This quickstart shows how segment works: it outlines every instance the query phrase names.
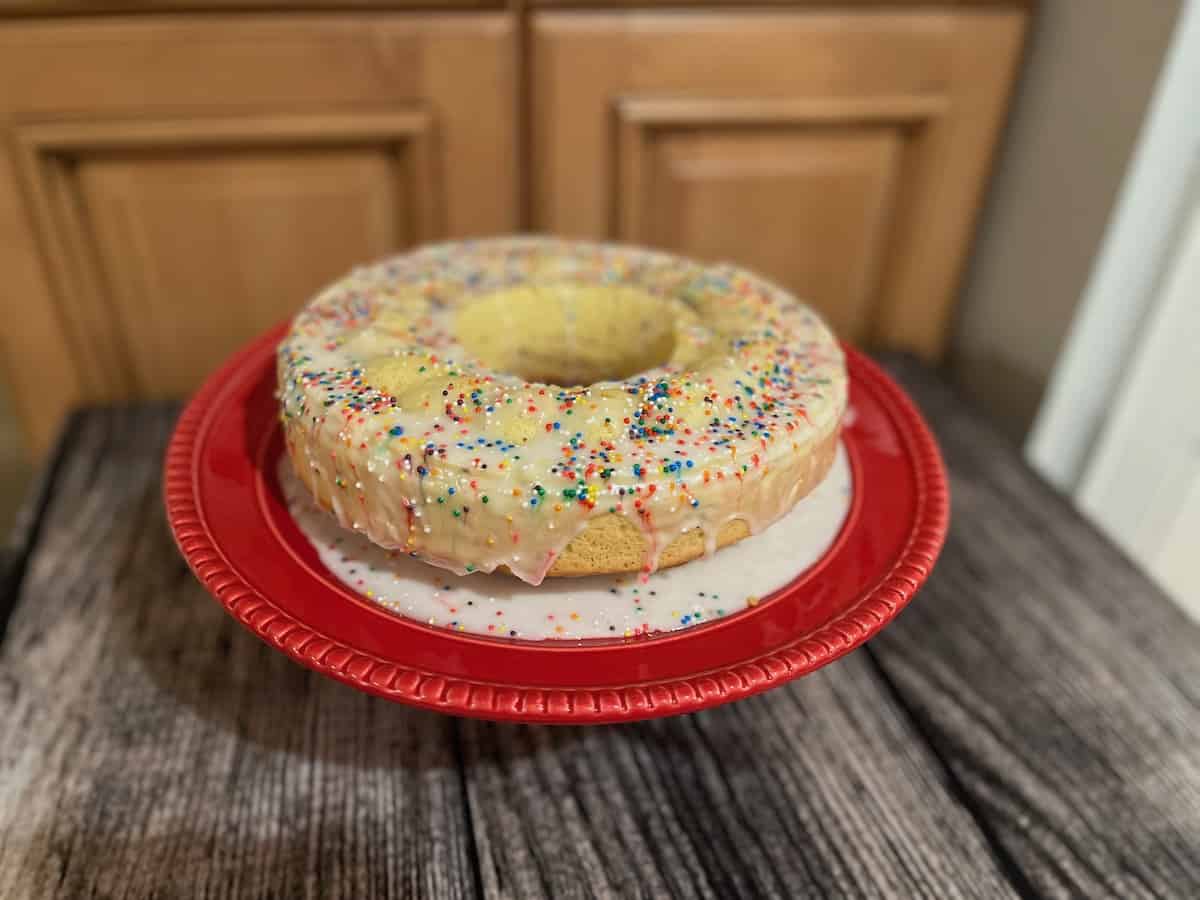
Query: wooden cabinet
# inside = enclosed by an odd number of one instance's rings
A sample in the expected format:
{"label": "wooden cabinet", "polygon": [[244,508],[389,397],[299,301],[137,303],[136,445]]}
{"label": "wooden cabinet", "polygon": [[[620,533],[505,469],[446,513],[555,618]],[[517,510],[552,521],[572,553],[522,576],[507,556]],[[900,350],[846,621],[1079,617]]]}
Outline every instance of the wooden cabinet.
{"label": "wooden cabinet", "polygon": [[534,22],[533,175],[535,224],[541,229],[569,234],[600,235],[670,248],[702,258],[736,260],[789,287],[824,312],[842,336],[855,341],[906,346],[933,360],[941,353],[953,296],[1017,60],[1024,16],[1015,10],[880,12],[639,13],[622,16],[567,12],[541,14]]}
{"label": "wooden cabinet", "polygon": [[1025,13],[1009,5],[913,10],[861,6],[740,10],[552,9],[518,3],[488,11],[407,10],[239,13],[215,4],[208,12],[0,20],[0,261],[4,282],[0,345],[7,377],[35,449],[46,447],[64,410],[78,403],[185,394],[241,342],[296,309],[315,289],[353,265],[426,240],[530,230],[649,243],[712,259],[735,259],[791,287],[822,309],[848,339],[910,347],[936,359],[1016,61]]}
{"label": "wooden cabinet", "polygon": [[430,14],[118,19],[0,24],[0,118],[12,149],[0,174],[0,256],[6,282],[3,334],[7,373],[36,448],[48,441],[69,404],[185,394],[238,345],[290,313],[318,288],[360,262],[446,235],[480,235],[517,229],[514,41],[510,19],[498,14]]}

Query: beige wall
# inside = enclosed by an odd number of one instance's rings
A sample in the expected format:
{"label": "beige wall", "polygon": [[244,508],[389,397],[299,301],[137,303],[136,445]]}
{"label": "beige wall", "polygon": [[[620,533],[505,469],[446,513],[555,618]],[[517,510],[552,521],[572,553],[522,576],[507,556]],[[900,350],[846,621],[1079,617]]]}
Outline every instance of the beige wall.
{"label": "beige wall", "polygon": [[1037,7],[1023,67],[964,285],[952,353],[952,371],[959,384],[1015,437],[1022,437],[1030,424],[1088,276],[1169,41],[1179,0],[1043,0]]}

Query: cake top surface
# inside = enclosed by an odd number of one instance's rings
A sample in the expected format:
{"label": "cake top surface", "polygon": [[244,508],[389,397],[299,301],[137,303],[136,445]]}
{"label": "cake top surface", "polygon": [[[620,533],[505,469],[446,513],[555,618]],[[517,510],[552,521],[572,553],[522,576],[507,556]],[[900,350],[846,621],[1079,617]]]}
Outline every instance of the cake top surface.
{"label": "cake top surface", "polygon": [[[373,473],[415,473],[412,501],[426,504],[432,491],[450,509],[498,502],[528,511],[542,505],[548,516],[572,511],[575,524],[595,509],[618,511],[633,494],[639,507],[660,489],[677,503],[700,507],[705,485],[718,476],[738,479],[830,431],[846,405],[846,380],[841,348],[817,314],[781,289],[733,265],[706,266],[680,257],[631,247],[536,238],[510,238],[436,245],[356,271],[323,291],[297,315],[278,353],[283,417],[306,428],[330,430]],[[480,481],[493,490],[481,495]]]}

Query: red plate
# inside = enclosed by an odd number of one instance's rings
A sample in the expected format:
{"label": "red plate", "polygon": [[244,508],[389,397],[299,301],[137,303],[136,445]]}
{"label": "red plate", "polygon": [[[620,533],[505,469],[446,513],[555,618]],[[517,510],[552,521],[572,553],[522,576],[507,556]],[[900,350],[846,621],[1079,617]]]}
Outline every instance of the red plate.
{"label": "red plate", "polygon": [[274,395],[274,348],[284,332],[281,327],[253,342],[213,375],[183,412],[166,454],[165,505],[178,544],[199,580],[241,623],[300,663],[380,697],[454,714],[545,723],[615,722],[690,712],[758,693],[815,670],[868,640],[907,604],[927,576],[945,539],[949,498],[941,457],[929,430],[902,391],[866,357],[847,347],[853,413],[843,434],[854,477],[854,503],[840,535],[823,559],[755,607],[704,625],[656,636],[571,642],[534,642],[455,633],[391,614],[344,587],[324,567],[289,515],[274,474],[282,448]]}

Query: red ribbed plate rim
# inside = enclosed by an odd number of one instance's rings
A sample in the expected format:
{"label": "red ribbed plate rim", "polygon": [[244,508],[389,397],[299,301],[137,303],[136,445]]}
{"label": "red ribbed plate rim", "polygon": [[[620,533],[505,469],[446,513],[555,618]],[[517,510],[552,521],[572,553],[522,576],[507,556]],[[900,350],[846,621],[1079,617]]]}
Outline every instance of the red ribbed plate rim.
{"label": "red ribbed plate rim", "polygon": [[281,325],[249,344],[208,379],[181,414],[165,455],[164,490],[167,517],[181,552],[201,583],[242,625],[301,664],[357,688],[390,700],[461,716],[543,723],[594,723],[628,721],[697,711],[774,688],[822,667],[867,641],[906,607],[930,573],[946,537],[949,500],[944,465],[932,434],[909,398],[874,362],[846,346],[853,415],[842,435],[854,474],[855,501],[838,538],[820,561],[755,607],[691,629],[636,638],[573,642],[516,640],[450,632],[397,616],[357,596],[326,572],[281,505],[273,467],[282,447],[274,401],[274,350],[284,331]]}

